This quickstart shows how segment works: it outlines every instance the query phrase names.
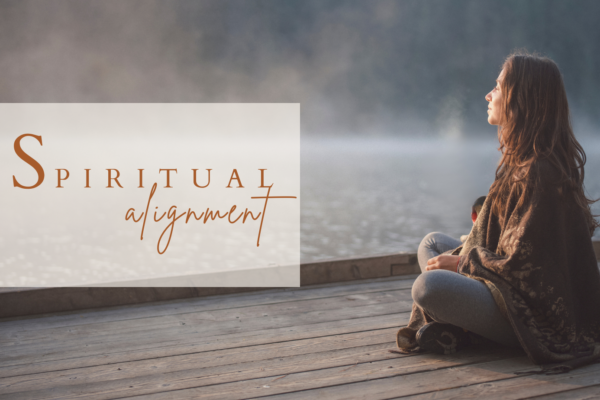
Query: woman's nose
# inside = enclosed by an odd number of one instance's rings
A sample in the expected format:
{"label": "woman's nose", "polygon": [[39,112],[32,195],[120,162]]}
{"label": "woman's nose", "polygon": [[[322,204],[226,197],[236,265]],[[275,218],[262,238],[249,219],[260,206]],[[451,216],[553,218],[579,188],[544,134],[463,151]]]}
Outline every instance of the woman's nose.
{"label": "woman's nose", "polygon": [[491,102],[492,98],[491,97],[491,92],[489,92],[485,97],[485,99],[489,102]]}

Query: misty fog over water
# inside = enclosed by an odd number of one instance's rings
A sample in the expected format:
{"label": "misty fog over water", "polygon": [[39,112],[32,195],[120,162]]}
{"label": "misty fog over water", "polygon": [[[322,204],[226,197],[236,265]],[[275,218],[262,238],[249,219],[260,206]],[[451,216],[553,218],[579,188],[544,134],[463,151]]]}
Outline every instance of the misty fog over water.
{"label": "misty fog over water", "polygon": [[576,121],[586,132],[600,127],[600,24],[600,2],[593,0],[458,0],[446,1],[424,0],[331,1],[311,0],[123,0],[115,1],[93,0],[1,0],[0,5],[0,102],[290,102],[302,105],[302,134],[314,136],[404,136],[451,137],[476,136],[486,128],[484,95],[493,88],[503,60],[515,49],[524,48],[553,58],[561,68]]}

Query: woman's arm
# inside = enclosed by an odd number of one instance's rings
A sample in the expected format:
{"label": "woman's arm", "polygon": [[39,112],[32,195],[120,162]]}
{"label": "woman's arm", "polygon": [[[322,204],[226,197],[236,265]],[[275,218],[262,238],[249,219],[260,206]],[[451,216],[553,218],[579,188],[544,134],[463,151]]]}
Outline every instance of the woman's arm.
{"label": "woman's arm", "polygon": [[457,268],[460,261],[461,256],[451,255],[439,255],[428,260],[427,263],[426,270],[428,271],[436,269],[443,269],[448,270],[453,272],[457,272]]}

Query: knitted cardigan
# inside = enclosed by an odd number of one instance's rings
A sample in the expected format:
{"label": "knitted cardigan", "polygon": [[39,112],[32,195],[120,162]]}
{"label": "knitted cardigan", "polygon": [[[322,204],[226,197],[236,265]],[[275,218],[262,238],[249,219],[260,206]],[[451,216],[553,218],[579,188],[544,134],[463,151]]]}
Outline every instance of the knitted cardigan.
{"label": "knitted cardigan", "polygon": [[[533,363],[542,365],[541,371],[547,374],[562,373],[582,365],[600,361],[600,275],[591,240],[590,230],[584,215],[571,194],[558,180],[558,171],[547,161],[537,161],[529,171],[529,179],[536,183],[526,196],[514,187],[509,196],[503,221],[491,212],[491,197],[487,197],[474,226],[465,243],[456,249],[445,254],[461,255],[458,272],[470,278],[484,282],[490,289],[499,308],[511,324],[523,348]],[[408,326],[400,329],[397,343],[402,352],[420,351],[414,337],[419,328],[432,320],[425,310],[414,304]],[[524,196],[522,205],[517,207],[520,196]]]}

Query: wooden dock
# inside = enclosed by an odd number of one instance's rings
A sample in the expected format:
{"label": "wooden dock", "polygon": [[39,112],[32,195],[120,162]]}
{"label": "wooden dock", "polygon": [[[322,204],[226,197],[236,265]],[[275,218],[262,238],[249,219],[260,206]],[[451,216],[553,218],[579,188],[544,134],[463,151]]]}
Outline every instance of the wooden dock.
{"label": "wooden dock", "polygon": [[0,399],[243,399],[258,398],[279,399],[385,399],[400,398],[423,399],[457,398],[514,399],[542,397],[552,399],[581,399],[600,398],[600,364],[590,365],[562,375],[514,375],[515,372],[535,369],[522,351],[489,344],[469,348],[450,356],[430,354],[402,355],[393,353],[395,332],[408,321],[412,302],[410,289],[417,274],[313,285],[290,289],[278,289],[101,308],[86,311],[76,310],[43,315],[0,319]]}

